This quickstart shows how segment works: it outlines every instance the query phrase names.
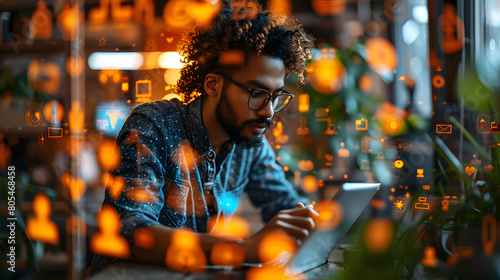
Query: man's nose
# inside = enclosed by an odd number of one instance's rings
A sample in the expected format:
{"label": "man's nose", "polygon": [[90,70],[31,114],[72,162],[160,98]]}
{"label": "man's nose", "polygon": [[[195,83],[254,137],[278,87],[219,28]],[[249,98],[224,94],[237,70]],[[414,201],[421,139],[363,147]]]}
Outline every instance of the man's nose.
{"label": "man's nose", "polygon": [[270,100],[263,108],[258,111],[259,116],[264,118],[271,119],[274,115],[274,111],[273,100]]}

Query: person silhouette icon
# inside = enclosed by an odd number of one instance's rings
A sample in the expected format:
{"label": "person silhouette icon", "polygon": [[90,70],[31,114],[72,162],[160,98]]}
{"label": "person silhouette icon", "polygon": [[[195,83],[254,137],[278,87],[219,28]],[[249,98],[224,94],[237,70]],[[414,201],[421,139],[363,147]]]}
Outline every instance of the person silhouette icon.
{"label": "person silhouette icon", "polygon": [[424,249],[424,256],[421,262],[421,265],[425,267],[434,267],[438,265],[438,260],[436,257],[436,250],[434,247],[430,246],[429,246]]}
{"label": "person silhouette icon", "polygon": [[56,225],[50,218],[52,210],[50,201],[48,197],[44,194],[38,194],[34,197],[33,204],[33,209],[35,217],[29,219],[27,223],[27,233],[28,237],[32,240],[37,240],[49,244],[57,244],[59,241],[59,232]]}
{"label": "person silhouette icon", "polygon": [[120,258],[128,258],[130,255],[130,249],[127,240],[119,234],[121,226],[120,223],[120,218],[118,213],[112,206],[104,205],[101,210],[101,211],[97,216],[97,220],[100,231],[92,236],[91,241],[91,248],[95,253]]}

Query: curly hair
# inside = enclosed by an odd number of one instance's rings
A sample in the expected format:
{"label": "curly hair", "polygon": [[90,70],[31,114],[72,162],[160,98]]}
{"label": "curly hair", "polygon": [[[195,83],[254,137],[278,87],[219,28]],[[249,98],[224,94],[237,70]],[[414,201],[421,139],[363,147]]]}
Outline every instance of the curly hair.
{"label": "curly hair", "polygon": [[[276,15],[265,11],[256,3],[252,1],[237,1],[225,0],[222,4],[221,10],[214,19],[212,27],[208,30],[194,29],[186,34],[179,45],[179,52],[183,58],[184,66],[181,70],[181,76],[177,83],[177,91],[183,98],[184,103],[188,103],[204,94],[204,81],[206,74],[218,71],[224,72],[228,70],[244,66],[250,54],[254,53],[267,55],[284,61],[286,76],[293,72],[297,74],[300,86],[304,86],[307,81],[305,74],[307,66],[306,61],[310,59],[314,46],[314,36],[303,28],[295,18]],[[242,53],[240,63],[224,63],[224,56],[231,58],[229,54]]]}

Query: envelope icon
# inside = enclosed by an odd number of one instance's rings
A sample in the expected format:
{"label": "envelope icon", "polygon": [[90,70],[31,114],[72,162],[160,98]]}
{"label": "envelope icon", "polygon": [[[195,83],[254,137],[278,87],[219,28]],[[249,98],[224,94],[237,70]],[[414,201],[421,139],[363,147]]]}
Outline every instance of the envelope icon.
{"label": "envelope icon", "polygon": [[436,133],[439,134],[452,134],[452,125],[450,124],[437,124],[436,127]]}

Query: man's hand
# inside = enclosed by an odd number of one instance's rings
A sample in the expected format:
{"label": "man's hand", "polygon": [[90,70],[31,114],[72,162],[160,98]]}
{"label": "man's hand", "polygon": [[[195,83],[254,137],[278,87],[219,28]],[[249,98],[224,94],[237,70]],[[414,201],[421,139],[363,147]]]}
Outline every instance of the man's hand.
{"label": "man's hand", "polygon": [[275,230],[281,230],[289,234],[295,242],[297,246],[300,246],[304,240],[308,237],[315,227],[313,217],[317,217],[320,215],[313,209],[312,205],[306,206],[299,202],[296,209],[283,210],[279,212],[258,232],[254,235],[242,241],[241,244],[246,253],[246,262],[259,262],[258,251],[258,245],[262,238],[269,232]]}

